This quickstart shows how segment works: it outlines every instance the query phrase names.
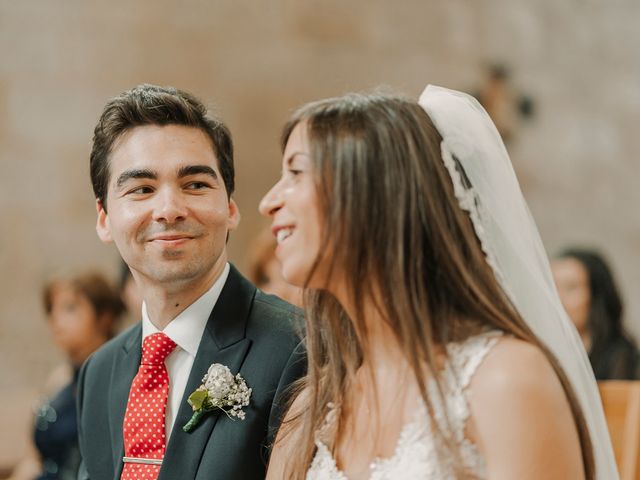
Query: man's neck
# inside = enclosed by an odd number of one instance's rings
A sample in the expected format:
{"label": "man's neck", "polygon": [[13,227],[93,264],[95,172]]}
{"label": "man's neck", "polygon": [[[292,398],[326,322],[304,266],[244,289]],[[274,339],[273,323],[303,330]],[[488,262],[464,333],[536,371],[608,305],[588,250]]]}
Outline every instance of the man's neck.
{"label": "man's neck", "polygon": [[218,279],[223,272],[226,265],[226,261],[210,271],[207,275],[189,282],[182,282],[177,285],[155,284],[148,283],[141,288],[146,307],[148,317],[152,324],[160,330],[164,330],[168,324],[209,290]]}

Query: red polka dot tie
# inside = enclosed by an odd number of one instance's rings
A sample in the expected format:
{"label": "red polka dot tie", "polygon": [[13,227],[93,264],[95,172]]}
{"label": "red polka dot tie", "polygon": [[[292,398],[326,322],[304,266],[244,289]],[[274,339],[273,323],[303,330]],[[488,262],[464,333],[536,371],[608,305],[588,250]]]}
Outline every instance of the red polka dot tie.
{"label": "red polka dot tie", "polygon": [[123,426],[125,461],[121,480],[156,480],[161,466],[145,459],[162,460],[166,449],[165,427],[165,415],[169,384],[168,374],[164,362],[166,358],[174,349],[176,345],[170,338],[163,333],[156,333],[146,337],[143,342],[141,363],[138,372],[131,385]]}

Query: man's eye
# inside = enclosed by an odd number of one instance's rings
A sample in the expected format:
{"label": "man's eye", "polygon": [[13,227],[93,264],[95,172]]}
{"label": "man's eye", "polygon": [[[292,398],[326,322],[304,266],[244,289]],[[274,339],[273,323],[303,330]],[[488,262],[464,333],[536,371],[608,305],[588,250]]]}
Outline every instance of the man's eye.
{"label": "man's eye", "polygon": [[207,188],[210,188],[209,184],[202,182],[190,182],[186,187],[187,189],[194,190],[199,190]]}
{"label": "man's eye", "polygon": [[297,176],[304,172],[301,170],[293,169],[289,169],[288,172],[293,176]]}
{"label": "man's eye", "polygon": [[141,186],[136,188],[129,191],[128,194],[138,195],[142,195],[152,193],[152,188],[148,186]]}

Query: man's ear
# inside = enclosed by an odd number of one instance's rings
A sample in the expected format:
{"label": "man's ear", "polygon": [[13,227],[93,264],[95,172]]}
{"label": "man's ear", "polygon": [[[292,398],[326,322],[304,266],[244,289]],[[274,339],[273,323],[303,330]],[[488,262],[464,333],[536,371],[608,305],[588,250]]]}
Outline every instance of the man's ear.
{"label": "man's ear", "polygon": [[227,222],[227,227],[228,231],[233,231],[238,227],[240,220],[240,214],[239,209],[237,205],[233,199],[229,199],[229,214]]}
{"label": "man's ear", "polygon": [[107,243],[111,243],[113,240],[111,234],[109,222],[107,213],[101,200],[97,199],[96,200],[97,220],[96,227],[96,231],[98,236],[102,242]]}

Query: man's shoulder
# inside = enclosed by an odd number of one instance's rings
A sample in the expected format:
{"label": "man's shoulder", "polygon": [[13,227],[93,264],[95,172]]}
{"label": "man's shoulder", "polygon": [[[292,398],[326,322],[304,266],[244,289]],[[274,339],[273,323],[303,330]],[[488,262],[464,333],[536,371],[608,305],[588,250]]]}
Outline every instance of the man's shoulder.
{"label": "man's shoulder", "polygon": [[256,294],[254,300],[256,308],[262,308],[276,316],[282,317],[302,319],[302,311],[300,308],[285,301],[279,297],[264,292],[258,288],[256,288]]}
{"label": "man's shoulder", "polygon": [[250,320],[247,327],[247,335],[250,336],[258,334],[271,337],[276,337],[289,342],[299,343],[304,327],[304,320],[303,311],[299,308],[283,300],[276,296],[264,293],[260,289],[256,289],[256,293],[254,298],[250,316]]}
{"label": "man's shoulder", "polygon": [[273,324],[273,322],[297,326],[302,324],[304,318],[302,309],[289,303],[274,295],[268,294],[257,288],[254,300],[254,304],[252,313],[260,313],[261,317]]}

